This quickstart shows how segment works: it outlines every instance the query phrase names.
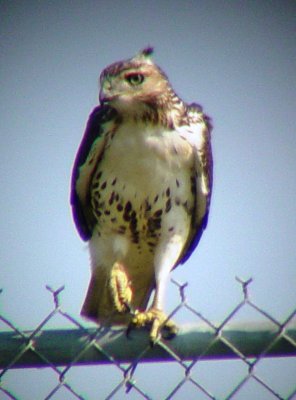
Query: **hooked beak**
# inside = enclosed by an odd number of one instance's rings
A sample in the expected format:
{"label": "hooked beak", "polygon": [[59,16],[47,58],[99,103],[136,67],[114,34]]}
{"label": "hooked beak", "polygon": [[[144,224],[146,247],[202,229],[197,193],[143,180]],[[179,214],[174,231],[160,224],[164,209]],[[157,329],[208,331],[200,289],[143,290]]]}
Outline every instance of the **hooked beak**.
{"label": "hooked beak", "polygon": [[99,93],[99,99],[101,104],[106,103],[110,100],[110,97],[107,96],[105,92],[101,89]]}
{"label": "hooked beak", "polygon": [[99,94],[99,99],[102,104],[110,101],[115,97],[111,95],[112,90],[112,86],[110,82],[106,79],[105,79],[102,84]]}

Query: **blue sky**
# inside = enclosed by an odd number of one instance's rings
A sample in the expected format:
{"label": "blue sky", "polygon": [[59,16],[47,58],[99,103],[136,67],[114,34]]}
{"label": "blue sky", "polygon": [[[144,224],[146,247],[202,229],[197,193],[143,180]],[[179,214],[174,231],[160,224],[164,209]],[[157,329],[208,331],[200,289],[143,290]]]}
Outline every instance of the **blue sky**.
{"label": "blue sky", "polygon": [[[105,66],[115,61],[130,57],[147,45],[155,46],[155,60],[165,70],[178,94],[187,102],[199,102],[213,119],[214,183],[213,198],[208,227],[197,250],[187,263],[176,270],[173,276],[177,281],[190,283],[187,292],[191,304],[214,321],[221,321],[241,299],[241,290],[234,277],[254,278],[250,290],[253,301],[281,321],[295,308],[296,160],[296,46],[295,27],[296,3],[292,1],[85,1],[41,2],[1,1],[0,6],[1,55],[0,76],[1,81],[0,176],[1,187],[0,196],[0,285],[3,289],[1,311],[24,330],[34,328],[52,308],[52,300],[44,285],[56,288],[65,285],[62,301],[63,308],[77,317],[89,282],[89,265],[87,246],[80,240],[72,221],[69,200],[70,175],[74,159],[89,113],[98,103],[98,76]],[[178,301],[176,290],[171,285],[167,298],[167,311],[171,310]],[[67,326],[64,321],[56,321],[54,326]],[[180,316],[179,322],[191,322]],[[247,313],[240,318],[252,318]]]}

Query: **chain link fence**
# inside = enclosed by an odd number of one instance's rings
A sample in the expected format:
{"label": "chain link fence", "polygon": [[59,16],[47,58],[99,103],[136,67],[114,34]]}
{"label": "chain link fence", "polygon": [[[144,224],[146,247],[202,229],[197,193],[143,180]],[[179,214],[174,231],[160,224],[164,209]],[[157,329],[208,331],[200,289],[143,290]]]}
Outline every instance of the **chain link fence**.
{"label": "chain link fence", "polygon": [[[274,399],[289,400],[296,399],[296,309],[282,321],[279,321],[252,302],[249,296],[249,287],[252,280],[244,281],[237,279],[242,289],[242,299],[220,324],[216,324],[210,321],[193,307],[186,296],[186,285],[172,280],[180,295],[179,305],[168,316],[173,319],[181,313],[190,314],[193,323],[181,326],[178,335],[172,340],[159,339],[155,345],[151,347],[146,329],[132,331],[127,338],[126,329],[111,327],[90,327],[63,310],[60,301],[60,294],[63,288],[57,290],[47,287],[53,298],[53,309],[33,331],[22,331],[6,316],[0,314],[0,320],[5,328],[0,334],[0,399],[11,399],[15,400],[40,399],[133,399],[213,399],[263,400]],[[236,322],[239,314],[246,307],[251,308],[256,314],[259,322]],[[48,323],[58,316],[65,321],[68,329],[52,330],[48,329]]]}

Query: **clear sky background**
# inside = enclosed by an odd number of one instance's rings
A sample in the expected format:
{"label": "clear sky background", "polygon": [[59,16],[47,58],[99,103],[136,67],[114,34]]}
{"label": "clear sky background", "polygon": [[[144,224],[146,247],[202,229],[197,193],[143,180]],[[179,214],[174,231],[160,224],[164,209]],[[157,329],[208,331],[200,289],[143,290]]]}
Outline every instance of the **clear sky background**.
{"label": "clear sky background", "polygon": [[[4,315],[22,329],[32,329],[52,310],[52,300],[44,285],[55,287],[66,286],[61,297],[63,308],[77,318],[89,280],[89,265],[87,247],[80,239],[72,221],[69,199],[71,168],[90,112],[98,103],[98,76],[103,68],[114,61],[130,57],[147,45],[155,46],[155,60],[164,69],[177,93],[186,101],[200,103],[213,120],[214,184],[213,197],[208,227],[198,248],[188,262],[174,271],[173,278],[190,284],[187,291],[189,302],[212,321],[221,322],[242,298],[240,287],[234,277],[255,279],[250,288],[251,300],[282,322],[292,312],[296,302],[295,236],[296,228],[296,1],[142,1],[0,1],[1,104],[0,151],[0,266],[1,308]],[[9,374],[8,386],[25,399],[39,398],[43,380],[25,371]],[[96,378],[91,390],[87,375],[79,387],[80,393],[97,393],[104,397],[104,384]],[[167,298],[167,311],[171,310],[179,301],[176,289],[171,285]],[[283,388],[296,370],[294,361],[280,379]],[[244,313],[237,318],[250,320],[258,317],[252,313]],[[65,321],[56,320],[50,327],[69,327]],[[179,315],[177,322],[192,322],[193,317]],[[268,379],[273,380],[279,367],[278,363]],[[107,368],[104,373],[114,383],[115,379]],[[92,377],[100,372],[92,368]],[[44,383],[49,379],[43,371]]]}

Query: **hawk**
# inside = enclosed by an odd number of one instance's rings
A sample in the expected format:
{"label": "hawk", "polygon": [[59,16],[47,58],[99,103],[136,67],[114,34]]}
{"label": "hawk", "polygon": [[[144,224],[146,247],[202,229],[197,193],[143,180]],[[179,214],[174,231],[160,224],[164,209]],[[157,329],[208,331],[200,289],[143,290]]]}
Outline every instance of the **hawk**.
{"label": "hawk", "polygon": [[134,327],[148,326],[152,343],[165,331],[169,337],[176,334],[178,328],[163,312],[164,297],[170,271],[187,260],[195,249],[207,224],[212,188],[212,157],[210,140],[211,128],[210,120],[196,103],[187,104],[177,96],[164,72],[152,60],[153,48],[145,48],[133,58],[113,63],[102,71],[100,78],[100,104],[91,113],[74,163],[71,188],[71,202],[74,221],[82,239],[88,241],[91,261],[91,279],[81,314],[102,324],[122,324]]}

